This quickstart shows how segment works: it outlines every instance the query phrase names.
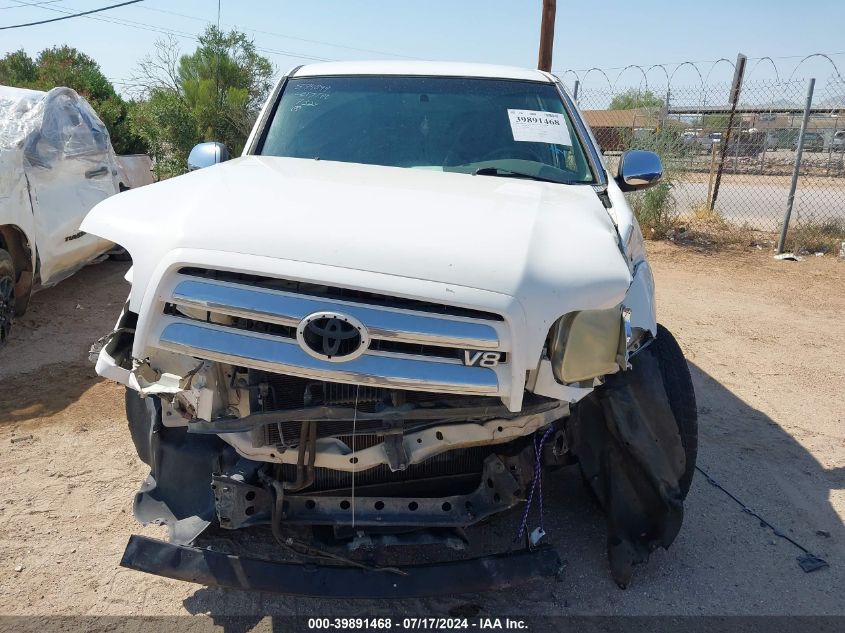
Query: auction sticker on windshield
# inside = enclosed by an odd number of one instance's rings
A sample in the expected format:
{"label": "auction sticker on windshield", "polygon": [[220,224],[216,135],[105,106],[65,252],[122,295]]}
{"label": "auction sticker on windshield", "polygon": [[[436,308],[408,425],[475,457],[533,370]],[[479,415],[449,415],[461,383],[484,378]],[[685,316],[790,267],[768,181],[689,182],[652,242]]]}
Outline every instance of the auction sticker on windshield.
{"label": "auction sticker on windshield", "polygon": [[525,110],[507,109],[514,140],[519,141],[548,143],[571,146],[571,139],[564,115],[559,113]]}

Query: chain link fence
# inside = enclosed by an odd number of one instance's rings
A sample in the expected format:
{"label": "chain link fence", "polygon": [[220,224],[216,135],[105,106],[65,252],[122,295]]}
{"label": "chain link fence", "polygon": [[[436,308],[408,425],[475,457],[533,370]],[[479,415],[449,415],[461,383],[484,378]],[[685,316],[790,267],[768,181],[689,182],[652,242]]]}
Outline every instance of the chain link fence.
{"label": "chain link fence", "polygon": [[[704,243],[723,242],[774,245],[782,228],[797,162],[797,180],[785,247],[796,251],[831,252],[845,239],[845,80],[837,74],[816,82],[810,108],[806,108],[809,79],[745,81],[732,118],[729,83],[692,86],[611,86],[585,87],[569,80],[569,87],[601,147],[609,169],[615,172],[621,154],[630,147],[656,151],[664,161],[665,177],[661,184],[645,192],[632,195],[631,200],[646,234],[655,238],[686,239]],[[802,140],[801,129],[806,113],[807,121]]]}

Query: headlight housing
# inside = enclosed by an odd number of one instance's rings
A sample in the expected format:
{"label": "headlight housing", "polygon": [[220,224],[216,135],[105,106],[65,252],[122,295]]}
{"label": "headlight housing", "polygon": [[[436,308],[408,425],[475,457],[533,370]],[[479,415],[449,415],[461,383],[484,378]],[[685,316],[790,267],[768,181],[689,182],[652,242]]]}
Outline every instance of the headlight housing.
{"label": "headlight housing", "polygon": [[560,318],[551,329],[549,341],[549,356],[555,378],[559,383],[568,384],[592,379],[596,377],[617,372],[625,362],[625,335],[621,305],[608,310],[588,310],[570,313]]}

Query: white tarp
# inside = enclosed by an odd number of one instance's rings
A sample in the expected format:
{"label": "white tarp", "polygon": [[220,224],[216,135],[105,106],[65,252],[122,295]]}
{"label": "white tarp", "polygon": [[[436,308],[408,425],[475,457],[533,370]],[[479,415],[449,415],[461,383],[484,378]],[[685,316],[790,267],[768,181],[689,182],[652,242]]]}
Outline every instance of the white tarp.
{"label": "white tarp", "polygon": [[39,256],[42,283],[49,285],[71,274],[111,247],[110,243],[79,231],[79,226],[89,210],[100,201],[118,192],[118,166],[107,129],[90,105],[73,90],[64,87],[43,92],[0,86],[0,185],[0,224],[15,224],[26,230],[26,224],[34,225],[34,239]]}

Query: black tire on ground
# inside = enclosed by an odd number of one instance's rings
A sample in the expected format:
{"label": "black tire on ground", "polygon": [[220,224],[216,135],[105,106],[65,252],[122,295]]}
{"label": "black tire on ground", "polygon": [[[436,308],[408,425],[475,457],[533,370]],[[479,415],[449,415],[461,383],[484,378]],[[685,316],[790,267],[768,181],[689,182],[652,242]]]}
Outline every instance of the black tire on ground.
{"label": "black tire on ground", "polygon": [[13,319],[15,315],[15,291],[16,277],[13,260],[11,256],[7,251],[0,249],[0,346],[6,342],[10,333]]}
{"label": "black tire on ground", "polygon": [[[670,407],[676,422],[685,456],[685,470],[678,484],[684,500],[690,489],[695,470],[697,455],[698,426],[697,421],[697,408],[694,390],[689,369],[682,351],[673,335],[663,326],[658,324],[656,337],[648,349],[656,356]],[[579,468],[582,481],[590,497],[601,508],[602,504],[580,463]]]}
{"label": "black tire on ground", "polygon": [[685,471],[679,483],[683,497],[686,498],[691,485],[696,466],[698,432],[696,399],[689,369],[683,353],[673,335],[663,326],[658,324],[656,336],[650,347],[658,360],[663,381],[671,409],[676,421],[686,459]]}

